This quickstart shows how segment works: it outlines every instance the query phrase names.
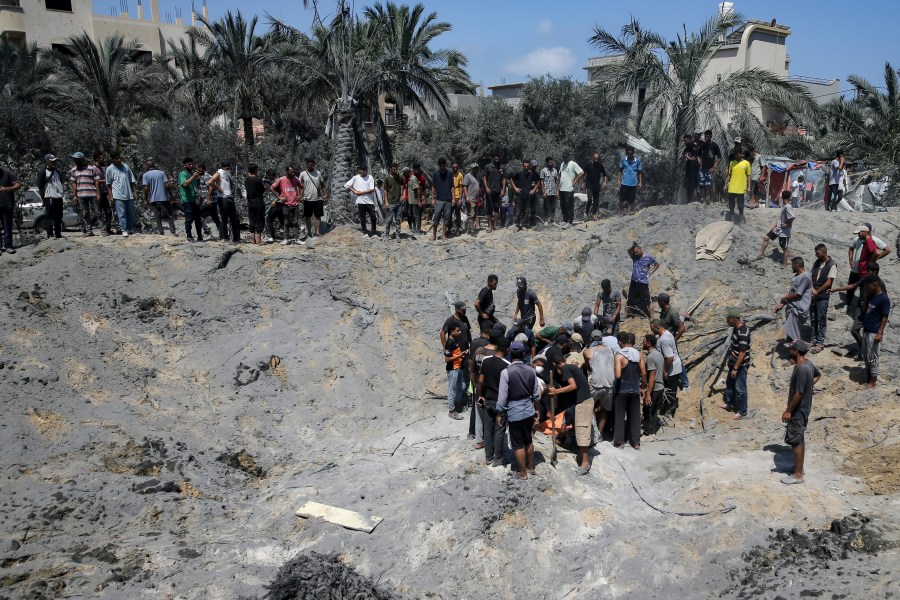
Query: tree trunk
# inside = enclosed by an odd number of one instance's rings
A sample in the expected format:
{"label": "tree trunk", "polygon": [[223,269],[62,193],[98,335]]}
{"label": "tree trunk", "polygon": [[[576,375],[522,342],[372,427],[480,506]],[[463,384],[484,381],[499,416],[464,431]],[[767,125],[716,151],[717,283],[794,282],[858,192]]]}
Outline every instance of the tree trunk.
{"label": "tree trunk", "polygon": [[244,135],[245,141],[245,145],[248,149],[252,149],[254,146],[254,137],[253,128],[252,117],[246,116],[242,118],[243,122]]}
{"label": "tree trunk", "polygon": [[355,197],[343,187],[345,182],[352,178],[355,173],[353,166],[354,158],[354,149],[353,112],[349,101],[338,100],[334,115],[335,140],[332,156],[332,168],[330,202],[332,220],[336,222],[348,222],[356,220]]}

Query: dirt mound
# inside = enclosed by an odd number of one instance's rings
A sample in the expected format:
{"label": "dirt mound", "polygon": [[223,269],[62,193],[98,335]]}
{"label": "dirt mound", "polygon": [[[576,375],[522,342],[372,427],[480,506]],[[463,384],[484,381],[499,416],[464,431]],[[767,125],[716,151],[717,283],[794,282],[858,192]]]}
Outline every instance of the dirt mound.
{"label": "dirt mound", "polygon": [[351,567],[341,561],[337,554],[324,555],[313,552],[308,554],[301,554],[282,565],[271,584],[265,597],[271,600],[400,600],[400,596],[380,588],[369,578],[361,576]]}

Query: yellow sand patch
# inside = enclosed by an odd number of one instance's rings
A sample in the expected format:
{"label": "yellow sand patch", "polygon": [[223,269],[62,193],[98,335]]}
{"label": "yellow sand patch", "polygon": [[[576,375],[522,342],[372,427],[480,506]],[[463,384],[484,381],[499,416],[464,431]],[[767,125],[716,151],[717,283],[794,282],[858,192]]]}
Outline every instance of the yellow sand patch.
{"label": "yellow sand patch", "polygon": [[33,427],[42,435],[46,437],[57,437],[65,434],[69,431],[70,426],[63,417],[55,413],[46,410],[27,408],[26,413]]}

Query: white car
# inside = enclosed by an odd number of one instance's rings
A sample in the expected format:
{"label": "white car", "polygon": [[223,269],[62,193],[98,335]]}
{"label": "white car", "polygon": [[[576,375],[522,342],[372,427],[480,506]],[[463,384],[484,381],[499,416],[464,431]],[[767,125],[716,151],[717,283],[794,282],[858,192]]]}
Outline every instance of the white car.
{"label": "white car", "polygon": [[[16,217],[19,231],[29,229],[37,233],[43,232],[45,228],[46,216],[44,207],[37,188],[29,188],[23,194],[25,200],[23,204],[19,205]],[[63,229],[70,229],[79,228],[81,221],[81,216],[70,202],[65,202],[63,213]]]}

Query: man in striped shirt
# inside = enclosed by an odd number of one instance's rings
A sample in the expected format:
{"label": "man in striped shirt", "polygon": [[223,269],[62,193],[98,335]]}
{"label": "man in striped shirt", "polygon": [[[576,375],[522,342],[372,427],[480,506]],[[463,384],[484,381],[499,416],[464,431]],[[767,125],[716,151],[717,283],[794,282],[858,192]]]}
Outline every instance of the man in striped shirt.
{"label": "man in striped shirt", "polygon": [[737,309],[729,309],[727,313],[727,323],[732,329],[729,352],[727,361],[728,373],[724,395],[724,403],[720,406],[727,410],[734,411],[733,419],[738,420],[748,417],[747,398],[747,373],[750,362],[750,332]]}
{"label": "man in striped shirt", "polygon": [[100,193],[100,181],[104,178],[98,167],[87,162],[86,157],[82,152],[76,152],[72,156],[76,164],[70,171],[72,190],[73,203],[79,206],[81,214],[83,236],[89,237],[93,235],[93,220],[99,215],[100,211],[98,200]]}

